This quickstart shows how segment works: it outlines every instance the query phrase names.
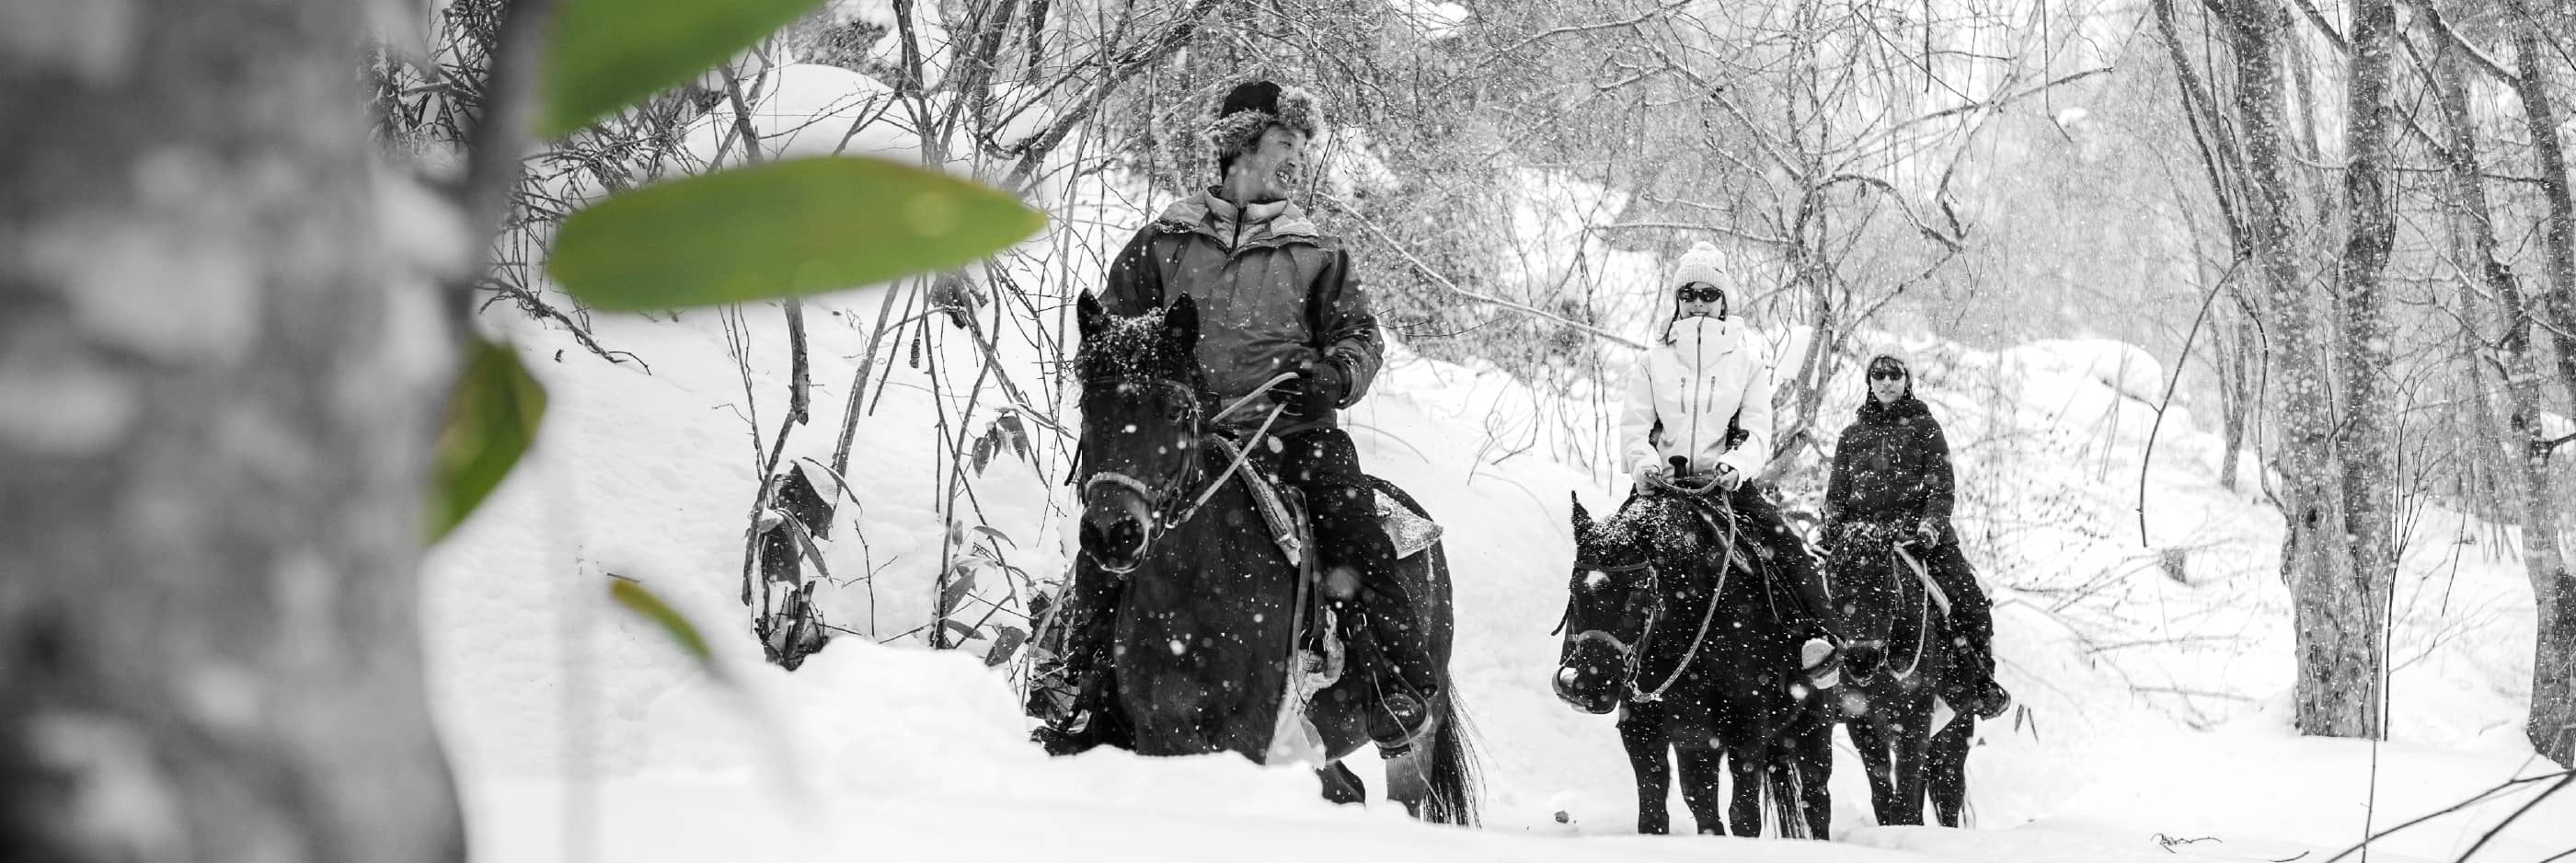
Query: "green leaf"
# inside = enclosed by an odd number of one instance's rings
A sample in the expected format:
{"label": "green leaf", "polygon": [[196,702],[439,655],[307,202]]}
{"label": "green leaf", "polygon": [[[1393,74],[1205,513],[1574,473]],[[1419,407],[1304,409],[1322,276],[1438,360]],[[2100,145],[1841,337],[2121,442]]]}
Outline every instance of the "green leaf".
{"label": "green leaf", "polygon": [[629,311],[742,302],[849,288],[971,263],[1027,237],[1044,225],[1045,217],[1008,195],[966,179],[885,160],[856,157],[819,157],[758,164],[621,192],[566,219],[560,230],[546,270],[573,295],[594,308]]}
{"label": "green leaf", "polygon": [[610,586],[611,595],[618,603],[659,626],[685,652],[695,659],[712,667],[712,656],[706,642],[695,626],[660,598],[637,582],[624,579],[615,579]]}
{"label": "green leaf", "polygon": [[496,488],[535,439],[547,403],[543,388],[529,375],[510,346],[476,339],[470,346],[465,370],[455,383],[435,448],[426,518],[430,543],[436,543],[453,530]]}
{"label": "green leaf", "polygon": [[538,133],[546,139],[558,138],[651,95],[687,82],[795,20],[823,0],[563,0],[553,14],[542,64]]}

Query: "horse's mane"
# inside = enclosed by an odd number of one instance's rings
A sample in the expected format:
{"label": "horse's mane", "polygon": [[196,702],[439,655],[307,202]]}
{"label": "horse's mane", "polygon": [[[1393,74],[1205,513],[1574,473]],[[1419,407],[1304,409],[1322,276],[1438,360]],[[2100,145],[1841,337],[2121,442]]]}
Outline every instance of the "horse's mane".
{"label": "horse's mane", "polygon": [[1595,537],[1599,542],[1653,556],[1696,551],[1707,538],[1705,528],[1690,501],[1671,494],[1640,494],[1631,498],[1612,516],[1598,524]]}
{"label": "horse's mane", "polygon": [[1206,396],[1205,372],[1191,351],[1182,350],[1167,337],[1165,309],[1159,308],[1131,317],[1107,316],[1099,329],[1086,335],[1075,357],[1074,369],[1084,382],[1108,380],[1173,380],[1187,385],[1204,400]]}

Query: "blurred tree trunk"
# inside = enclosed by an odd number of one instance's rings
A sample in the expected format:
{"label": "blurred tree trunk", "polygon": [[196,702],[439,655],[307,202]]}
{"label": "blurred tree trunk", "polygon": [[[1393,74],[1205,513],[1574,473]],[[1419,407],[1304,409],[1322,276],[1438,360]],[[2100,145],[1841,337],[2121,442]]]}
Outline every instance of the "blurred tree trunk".
{"label": "blurred tree trunk", "polygon": [[450,861],[464,856],[460,813],[426,702],[417,601],[424,479],[449,350],[426,276],[397,280],[379,237],[379,208],[361,91],[364,4],[309,0],[16,0],[0,7],[0,190],[0,538],[0,836],[0,858],[57,861]]}
{"label": "blurred tree trunk", "polygon": [[[2561,380],[2576,399],[2576,343],[2567,327],[2576,322],[2576,201],[2571,201],[2570,176],[2547,87],[2542,20],[2525,4],[2516,4],[2521,15],[2517,36],[2518,71],[2515,87],[2523,102],[2526,125],[2532,137],[2548,211],[2544,223],[2551,285],[2544,307],[2548,310]],[[2563,765],[2576,766],[2576,576],[2563,565],[2545,579],[2535,574],[2538,625],[2531,709],[2526,731],[2536,750]],[[2540,414],[2525,413],[2531,435],[2538,436]]]}
{"label": "blurred tree trunk", "polygon": [[2297,728],[2312,735],[2364,737],[2380,733],[2380,617],[2370,605],[2371,590],[2358,579],[2339,452],[2328,323],[2296,259],[2295,198],[2285,164],[2282,9],[2266,0],[2225,0],[2221,7],[2236,66],[2235,108],[2242,127],[2249,194],[2248,233],[2264,285],[2272,377],[2279,385],[2281,499],[2286,525],[2281,574],[2293,596],[2298,672],[2294,695]]}

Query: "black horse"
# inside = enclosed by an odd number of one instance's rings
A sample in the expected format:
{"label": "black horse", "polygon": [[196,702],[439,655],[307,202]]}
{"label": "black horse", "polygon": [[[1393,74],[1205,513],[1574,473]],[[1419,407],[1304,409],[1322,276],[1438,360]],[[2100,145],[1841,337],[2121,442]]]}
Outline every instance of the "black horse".
{"label": "black horse", "polygon": [[1855,523],[1836,540],[1831,556],[1831,581],[1838,605],[1847,610],[1849,631],[1840,700],[1848,734],[1863,760],[1872,791],[1872,807],[1881,825],[1921,825],[1927,793],[1941,825],[1957,827],[1965,797],[1965,763],[1976,720],[1971,714],[1942,709],[1947,677],[1960,670],[1954,632],[1917,555],[1907,547],[1910,537],[1866,523]]}
{"label": "black horse", "polygon": [[[1577,551],[1563,629],[1565,640],[1553,687],[1562,701],[1595,715],[1625,705],[1617,725],[1639,787],[1639,833],[1666,834],[1671,758],[1678,757],[1683,794],[1701,833],[1759,834],[1766,806],[1779,836],[1823,838],[1830,835],[1831,720],[1820,700],[1794,686],[1799,641],[1778,609],[1792,598],[1774,583],[1751,535],[1740,531],[1722,502],[1697,500],[1673,492],[1633,496],[1611,519],[1596,525],[1577,500],[1572,515]],[[1733,777],[1732,803],[1722,819],[1718,806],[1720,759]]]}
{"label": "black horse", "polygon": [[[1259,762],[1291,754],[1303,730],[1287,710],[1298,641],[1311,624],[1313,583],[1276,545],[1238,471],[1253,469],[1227,456],[1210,429],[1214,413],[1197,359],[1198,313],[1190,296],[1134,318],[1112,317],[1087,293],[1079,305],[1083,480],[1081,546],[1089,563],[1123,578],[1114,610],[1110,687],[1104,741],[1148,755],[1185,755],[1232,751]],[[1428,822],[1470,824],[1477,820],[1477,784],[1462,711],[1445,679],[1421,741],[1388,761],[1389,795]],[[1353,803],[1362,792],[1358,778],[1338,761],[1370,742],[1364,727],[1378,678],[1355,669],[1308,699],[1304,715],[1318,734],[1326,766],[1318,769],[1327,799]],[[1451,584],[1443,550],[1437,544],[1399,562],[1397,579],[1419,620],[1430,658],[1446,676],[1452,647]]]}

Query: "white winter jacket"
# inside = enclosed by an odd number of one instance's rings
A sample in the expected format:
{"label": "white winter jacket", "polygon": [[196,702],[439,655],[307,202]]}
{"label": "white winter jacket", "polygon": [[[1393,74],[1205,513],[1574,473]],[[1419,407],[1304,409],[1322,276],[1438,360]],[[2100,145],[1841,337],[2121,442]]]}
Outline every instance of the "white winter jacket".
{"label": "white winter jacket", "polygon": [[[1668,343],[1650,350],[1631,373],[1620,427],[1625,467],[1632,472],[1644,463],[1666,464],[1672,456],[1687,456],[1693,473],[1706,473],[1723,463],[1745,477],[1756,476],[1769,459],[1772,434],[1772,380],[1767,353],[1741,320],[1694,317],[1674,322]],[[1730,419],[1749,436],[1731,450],[1725,445]]]}

